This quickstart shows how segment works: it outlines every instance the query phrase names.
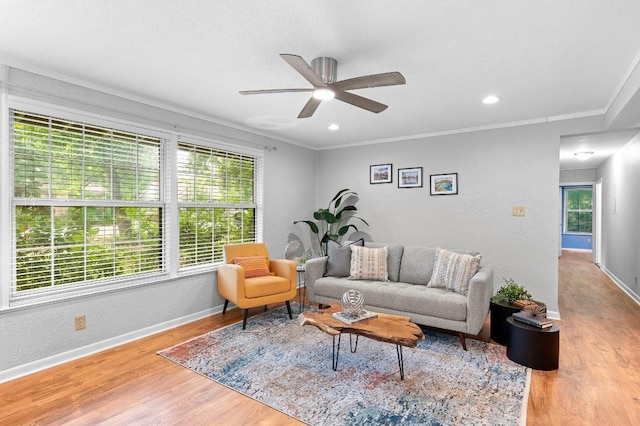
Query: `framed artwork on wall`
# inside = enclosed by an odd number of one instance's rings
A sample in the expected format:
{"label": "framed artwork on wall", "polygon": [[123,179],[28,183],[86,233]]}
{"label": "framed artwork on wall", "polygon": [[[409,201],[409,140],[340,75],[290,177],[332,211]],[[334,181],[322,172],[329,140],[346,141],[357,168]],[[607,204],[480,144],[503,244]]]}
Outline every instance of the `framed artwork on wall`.
{"label": "framed artwork on wall", "polygon": [[376,165],[370,165],[370,184],[388,183],[392,183],[392,164],[380,164]]}
{"label": "framed artwork on wall", "polygon": [[414,167],[412,168],[406,168],[398,169],[398,188],[418,188],[423,186],[422,177],[422,167]]}
{"label": "framed artwork on wall", "polygon": [[448,173],[446,174],[442,174],[430,175],[430,195],[451,195],[458,194],[458,181],[457,173]]}

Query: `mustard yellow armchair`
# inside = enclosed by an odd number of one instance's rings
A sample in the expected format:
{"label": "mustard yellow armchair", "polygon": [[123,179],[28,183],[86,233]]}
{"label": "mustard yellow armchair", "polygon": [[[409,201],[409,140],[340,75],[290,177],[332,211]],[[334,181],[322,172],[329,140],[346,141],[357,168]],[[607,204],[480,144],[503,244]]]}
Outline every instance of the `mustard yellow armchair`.
{"label": "mustard yellow armchair", "polygon": [[295,298],[297,294],[297,279],[295,262],[283,259],[270,259],[265,243],[244,243],[224,246],[224,253],[225,263],[218,267],[217,276],[218,292],[225,299],[223,314],[225,314],[229,300],[239,308],[244,310],[242,328],[245,329],[248,315],[248,309],[255,307],[281,302],[286,302],[289,318],[293,319],[289,301]]}

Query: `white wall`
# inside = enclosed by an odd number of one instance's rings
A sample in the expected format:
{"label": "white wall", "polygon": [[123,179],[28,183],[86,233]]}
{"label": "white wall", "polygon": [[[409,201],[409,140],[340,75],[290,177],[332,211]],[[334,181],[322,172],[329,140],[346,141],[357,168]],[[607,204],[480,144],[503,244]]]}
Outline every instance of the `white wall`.
{"label": "white wall", "polygon": [[[494,266],[494,292],[503,284],[503,278],[511,277],[526,287],[536,299],[546,302],[550,311],[558,312],[558,232],[559,140],[562,135],[594,130],[602,127],[602,118],[591,118],[459,134],[324,151],[319,154],[319,199],[323,205],[338,189],[347,187],[360,193],[359,212],[371,225],[368,231],[375,241],[478,250],[483,256],[482,263]],[[458,172],[459,195],[429,196],[429,174]],[[402,189],[397,187],[397,168],[423,167],[424,187],[419,189]],[[393,163],[393,184],[369,184],[369,165]],[[512,206],[525,206],[526,217],[512,217]]]}
{"label": "white wall", "polygon": [[560,184],[592,183],[596,180],[596,168],[591,168],[589,169],[561,170],[560,173]]}
{"label": "white wall", "polygon": [[640,304],[640,287],[637,282],[640,272],[640,194],[638,190],[640,183],[640,135],[634,138],[597,169],[597,177],[602,179],[603,202],[602,207],[602,266],[612,277],[615,281],[629,292]]}
{"label": "white wall", "polygon": [[[45,367],[172,326],[220,311],[223,303],[216,290],[215,272],[210,272],[137,288],[34,307],[0,311],[0,382]],[[273,256],[282,256],[294,219],[307,216],[315,204],[316,152],[199,118],[154,107],[138,102],[10,68],[9,86],[9,94],[47,102],[170,130],[180,130],[190,134],[253,148],[268,145],[272,150],[265,150],[264,167],[264,226],[263,239]],[[77,333],[74,329],[74,316],[86,314],[87,328]],[[0,238],[9,238],[8,233],[3,230]]]}

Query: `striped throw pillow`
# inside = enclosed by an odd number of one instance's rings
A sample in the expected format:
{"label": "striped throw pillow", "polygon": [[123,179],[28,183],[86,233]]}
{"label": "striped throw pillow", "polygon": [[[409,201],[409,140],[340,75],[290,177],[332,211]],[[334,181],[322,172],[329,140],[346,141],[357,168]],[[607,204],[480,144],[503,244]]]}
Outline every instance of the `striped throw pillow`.
{"label": "striped throw pillow", "polygon": [[351,257],[350,272],[349,279],[356,280],[367,280],[388,281],[388,272],[387,263],[388,247],[374,248],[355,246],[351,245],[351,249],[352,253]]}
{"label": "striped throw pillow", "polygon": [[249,256],[245,257],[235,257],[232,262],[239,265],[244,269],[245,274],[245,278],[249,278],[254,277],[270,275],[270,273],[266,256]]}
{"label": "striped throw pillow", "polygon": [[461,294],[467,295],[469,286],[470,279],[475,275],[479,268],[481,258],[480,254],[475,256],[457,253],[443,249],[437,248],[432,275],[427,287],[444,288],[454,291]]}

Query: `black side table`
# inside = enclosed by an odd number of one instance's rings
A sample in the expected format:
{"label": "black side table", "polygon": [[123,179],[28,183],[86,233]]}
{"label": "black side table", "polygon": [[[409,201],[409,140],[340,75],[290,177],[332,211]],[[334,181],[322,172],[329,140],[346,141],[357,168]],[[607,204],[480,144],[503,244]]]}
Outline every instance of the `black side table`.
{"label": "black side table", "polygon": [[516,312],[519,312],[522,308],[513,305],[509,303],[498,302],[500,303],[490,302],[490,338],[499,344],[506,345],[509,330],[506,319]]}
{"label": "black side table", "polygon": [[522,323],[510,317],[507,320],[509,330],[507,344],[507,357],[511,360],[525,366],[539,370],[554,370],[558,368],[559,360],[559,327],[554,324],[551,328],[542,329]]}

